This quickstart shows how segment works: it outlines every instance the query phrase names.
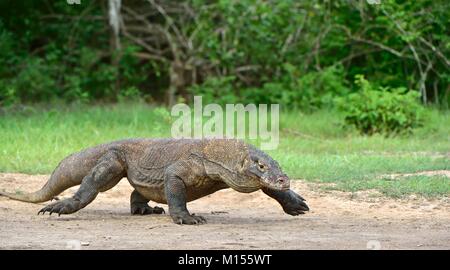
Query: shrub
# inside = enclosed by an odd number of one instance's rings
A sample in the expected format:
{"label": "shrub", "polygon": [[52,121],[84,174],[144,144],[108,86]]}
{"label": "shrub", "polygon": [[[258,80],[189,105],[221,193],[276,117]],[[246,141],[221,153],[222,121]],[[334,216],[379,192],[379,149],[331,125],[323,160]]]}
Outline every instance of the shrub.
{"label": "shrub", "polygon": [[286,62],[283,66],[282,74],[279,79],[274,79],[263,83],[260,87],[241,87],[235,76],[215,77],[208,77],[202,84],[191,86],[189,89],[193,95],[201,95],[206,103],[216,103],[220,104],[235,103],[241,102],[259,104],[279,104],[284,107],[290,108],[301,109],[304,111],[313,111],[317,109],[334,107],[334,98],[346,95],[349,91],[345,79],[343,67],[338,65],[327,67],[320,71],[310,72],[302,75],[298,68]]}
{"label": "shrub", "polygon": [[279,81],[265,82],[261,88],[249,88],[242,91],[242,97],[246,100],[256,103],[277,103],[287,107],[299,109],[306,111],[312,111],[321,108],[334,106],[334,98],[345,95],[349,92],[345,79],[343,67],[338,65],[325,68],[321,71],[310,72],[302,75],[298,68],[291,64],[287,63],[283,65],[283,75]]}
{"label": "shrub", "polygon": [[361,75],[357,75],[355,82],[359,88],[358,92],[350,94],[347,98],[338,98],[339,107],[345,112],[345,123],[350,126],[353,126],[362,133],[370,135],[376,133],[381,133],[386,135],[390,135],[402,133],[410,133],[416,127],[421,125],[423,120],[422,115],[424,111],[423,107],[419,103],[419,92],[400,88],[375,87]]}
{"label": "shrub", "polygon": [[134,101],[138,101],[141,97],[141,93],[137,87],[131,86],[132,87],[125,88],[120,91],[117,97],[117,98],[119,102]]}

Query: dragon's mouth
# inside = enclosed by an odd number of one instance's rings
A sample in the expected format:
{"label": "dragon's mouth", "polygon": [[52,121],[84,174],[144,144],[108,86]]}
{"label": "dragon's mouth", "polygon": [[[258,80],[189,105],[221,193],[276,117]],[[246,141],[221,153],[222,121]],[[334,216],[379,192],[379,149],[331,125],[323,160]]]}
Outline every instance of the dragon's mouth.
{"label": "dragon's mouth", "polygon": [[233,189],[239,192],[246,193],[250,193],[260,189],[261,187],[258,182],[256,182],[253,184],[245,183],[245,185],[239,184],[232,181],[227,182],[227,184]]}
{"label": "dragon's mouth", "polygon": [[265,187],[273,190],[286,191],[290,189],[290,186],[286,186],[272,185],[262,185]]}

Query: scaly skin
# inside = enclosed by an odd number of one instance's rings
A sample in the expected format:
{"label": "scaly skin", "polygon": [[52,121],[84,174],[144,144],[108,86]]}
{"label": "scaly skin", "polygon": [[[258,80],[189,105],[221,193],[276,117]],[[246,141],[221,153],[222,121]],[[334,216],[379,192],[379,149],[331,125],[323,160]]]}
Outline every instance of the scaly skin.
{"label": "scaly skin", "polygon": [[27,194],[16,194],[0,192],[1,195],[17,200],[35,203],[49,201],[65,190],[73,186],[80,185],[79,190],[70,198],[54,202],[41,209],[39,213],[71,214],[85,207],[96,198],[99,192],[103,192],[115,186],[125,176],[134,188],[130,199],[131,213],[140,215],[165,213],[161,207],[149,207],[148,201],[168,204],[170,216],[176,224],[201,224],[207,222],[203,217],[190,214],[186,207],[186,203],[225,188],[232,188],[238,191],[247,193],[262,189],[264,193],[278,201],[287,214],[297,215],[309,210],[302,197],[289,189],[289,180],[276,161],[260,150],[239,140],[225,139],[129,139],[96,146],[68,156],[58,166],[42,189],[36,192]]}

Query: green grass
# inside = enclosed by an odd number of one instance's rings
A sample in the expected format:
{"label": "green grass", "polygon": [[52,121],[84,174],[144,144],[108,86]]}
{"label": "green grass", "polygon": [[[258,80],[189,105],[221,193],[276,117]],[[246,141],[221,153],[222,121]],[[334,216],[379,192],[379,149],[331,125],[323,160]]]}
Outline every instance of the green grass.
{"label": "green grass", "polygon": [[50,173],[62,158],[73,152],[91,146],[106,142],[125,138],[138,137],[164,137],[170,135],[170,120],[165,110],[151,107],[140,104],[123,104],[118,106],[108,106],[90,107],[86,106],[65,108],[59,107],[55,109],[45,110],[32,108],[20,113],[8,113],[0,117],[0,172]]}
{"label": "green grass", "polygon": [[[381,136],[361,136],[353,130],[342,128],[342,115],[333,111],[321,111],[308,115],[297,112],[281,112],[280,143],[278,150],[268,151],[277,160],[291,177],[317,182],[336,183],[336,188],[351,191],[375,188],[390,196],[398,196],[413,193],[429,196],[449,195],[449,183],[446,177],[414,177],[391,182],[377,178],[377,176],[393,173],[412,173],[417,171],[450,169],[450,115],[444,112],[430,111],[428,122],[424,127],[417,129],[413,135],[388,138]],[[170,137],[170,116],[166,110],[139,103],[127,104],[90,106],[84,105],[58,106],[43,108],[36,106],[26,108],[20,111],[7,111],[0,114],[0,172],[51,173],[60,160],[69,154],[87,147],[114,140],[133,137]]]}
{"label": "green grass", "polygon": [[375,189],[390,197],[400,198],[406,196],[404,195],[417,194],[426,197],[432,197],[450,195],[450,178],[443,176],[428,176],[418,175],[416,176],[401,177],[394,179],[385,178],[379,179],[372,179],[365,181],[342,181],[338,183],[335,189],[347,191],[358,191],[362,190]]}

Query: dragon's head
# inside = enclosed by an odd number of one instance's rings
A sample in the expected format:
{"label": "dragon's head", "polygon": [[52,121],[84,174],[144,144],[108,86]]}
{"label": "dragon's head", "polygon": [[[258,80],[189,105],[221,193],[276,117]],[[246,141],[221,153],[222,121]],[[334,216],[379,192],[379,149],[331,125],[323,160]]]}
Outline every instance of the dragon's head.
{"label": "dragon's head", "polygon": [[271,189],[278,190],[288,190],[290,186],[290,181],[288,177],[282,170],[278,162],[262,151],[252,146],[249,149],[249,154],[244,161],[243,168],[243,173],[248,176],[258,181],[261,186]]}

